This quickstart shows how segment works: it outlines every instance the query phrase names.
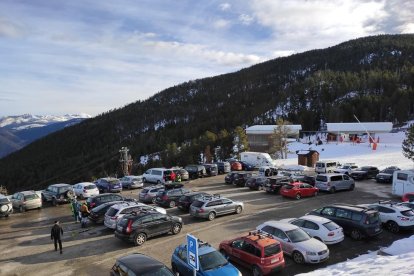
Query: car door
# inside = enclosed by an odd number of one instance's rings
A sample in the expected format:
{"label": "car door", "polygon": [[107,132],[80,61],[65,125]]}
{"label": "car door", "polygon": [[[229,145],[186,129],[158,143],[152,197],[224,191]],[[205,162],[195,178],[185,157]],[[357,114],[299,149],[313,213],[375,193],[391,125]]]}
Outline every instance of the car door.
{"label": "car door", "polygon": [[241,263],[243,253],[242,249],[244,242],[244,240],[240,239],[236,239],[238,240],[234,240],[228,247],[229,251],[227,255],[228,255],[230,260],[233,261],[240,263]]}
{"label": "car door", "polygon": [[354,180],[352,179],[347,175],[343,175],[344,190],[345,189],[349,189],[351,186],[352,185],[354,184]]}
{"label": "car door", "polygon": [[300,190],[302,197],[305,197],[310,196],[312,191],[310,189],[310,185],[303,183],[304,184],[300,184]]}
{"label": "car door", "polygon": [[273,228],[273,236],[281,243],[282,247],[283,250],[286,254],[291,255],[294,249],[294,247],[290,241],[290,240],[284,231],[278,228],[274,227]]}
{"label": "car door", "polygon": [[311,221],[307,220],[305,220],[303,225],[302,228],[304,231],[308,233],[311,237],[316,237],[314,236],[321,237],[321,233],[319,231],[319,225]]}
{"label": "car door", "polygon": [[252,244],[248,242],[245,241],[241,249],[241,256],[240,261],[246,264],[247,265],[251,264],[260,263],[261,251]]}
{"label": "car door", "polygon": [[14,193],[10,199],[12,203],[13,208],[18,208],[18,204],[17,200],[18,202],[17,196],[18,198],[18,193],[15,193],[15,195]]}
{"label": "car door", "polygon": [[228,199],[222,199],[221,202],[220,209],[221,207],[223,211],[221,212],[226,213],[231,213],[235,212],[235,207],[232,200]]}
{"label": "car door", "polygon": [[161,234],[169,232],[171,229],[171,222],[167,216],[163,214],[152,214],[152,220],[154,232],[154,234]]}
{"label": "car door", "polygon": [[176,256],[176,267],[179,273],[179,275],[191,275],[193,274],[193,270],[188,264],[187,257],[187,253],[186,246],[179,248]]}
{"label": "car door", "polygon": [[214,201],[210,201],[206,206],[209,212],[210,211],[215,211],[217,215],[223,214],[222,213],[223,209],[221,204],[221,200],[212,200]]}

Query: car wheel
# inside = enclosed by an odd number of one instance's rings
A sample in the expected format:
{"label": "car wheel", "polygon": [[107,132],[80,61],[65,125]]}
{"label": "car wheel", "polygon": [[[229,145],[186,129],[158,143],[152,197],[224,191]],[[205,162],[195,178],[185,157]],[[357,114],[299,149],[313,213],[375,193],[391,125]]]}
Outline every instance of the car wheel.
{"label": "car wheel", "polygon": [[299,252],[298,251],[294,251],[292,255],[292,257],[295,263],[300,264],[304,263],[304,259],[303,255]]}
{"label": "car wheel", "polygon": [[53,206],[57,206],[58,204],[57,199],[55,198],[52,199],[52,204]]}
{"label": "car wheel", "polygon": [[154,196],[151,200],[152,203],[156,203],[156,198]]}
{"label": "car wheel", "polygon": [[398,233],[399,231],[399,226],[396,222],[392,221],[389,221],[387,224],[387,228],[390,232],[394,233]]}
{"label": "car wheel", "polygon": [[147,236],[146,237],[145,233],[139,233],[135,236],[135,240],[134,241],[136,246],[140,246],[145,243]]}
{"label": "car wheel", "polygon": [[336,192],[335,186],[334,188],[333,186],[330,190],[331,195],[332,194]]}
{"label": "car wheel", "polygon": [[362,236],[359,230],[357,229],[353,229],[351,232],[351,238],[355,240],[361,240]]}
{"label": "car wheel", "polygon": [[20,205],[22,206],[19,206],[19,212],[21,213],[25,212],[25,210],[24,206]]}
{"label": "car wheel", "polygon": [[174,208],[176,205],[175,201],[170,201],[169,203],[169,207],[172,208]]}
{"label": "car wheel", "polygon": [[253,276],[259,276],[263,275],[262,272],[261,272],[259,267],[255,265],[253,265],[252,270],[252,272]]}
{"label": "car wheel", "polygon": [[295,197],[297,200],[301,199],[301,194],[299,193],[297,193]]}
{"label": "car wheel", "polygon": [[157,180],[157,185],[161,184],[161,181],[159,180]]}
{"label": "car wheel", "polygon": [[172,234],[176,235],[176,234],[180,233],[182,227],[181,224],[177,223],[175,223],[172,228]]}
{"label": "car wheel", "polygon": [[147,183],[146,178],[144,178],[142,179],[143,183],[146,183],[146,181]]}
{"label": "car wheel", "polygon": [[237,213],[235,214],[240,214],[242,211],[242,207],[241,206],[237,206],[235,212]]}
{"label": "car wheel", "polygon": [[216,215],[214,212],[210,212],[208,216],[208,220],[212,221],[213,220],[215,219]]}
{"label": "car wheel", "polygon": [[355,187],[355,186],[356,185],[352,184],[349,189],[351,191],[353,191]]}

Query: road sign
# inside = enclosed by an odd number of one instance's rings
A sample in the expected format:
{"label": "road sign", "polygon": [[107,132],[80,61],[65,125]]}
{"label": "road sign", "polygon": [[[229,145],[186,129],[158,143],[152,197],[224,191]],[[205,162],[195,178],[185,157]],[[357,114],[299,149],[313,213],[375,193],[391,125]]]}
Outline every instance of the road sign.
{"label": "road sign", "polygon": [[199,270],[198,249],[198,239],[193,236],[189,234],[187,234],[187,258],[188,264],[196,270]]}

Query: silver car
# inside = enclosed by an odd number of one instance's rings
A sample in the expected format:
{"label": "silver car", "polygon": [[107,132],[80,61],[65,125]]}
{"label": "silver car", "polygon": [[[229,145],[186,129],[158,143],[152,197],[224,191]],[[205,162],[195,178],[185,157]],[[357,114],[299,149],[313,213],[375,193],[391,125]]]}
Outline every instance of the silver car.
{"label": "silver car", "polygon": [[243,202],[235,201],[227,198],[223,198],[218,195],[211,196],[205,196],[196,200],[191,204],[190,209],[190,216],[196,217],[205,218],[209,220],[214,220],[216,216],[234,213],[238,214],[242,212],[244,206]]}
{"label": "silver car", "polygon": [[24,191],[22,192],[18,192],[12,195],[11,200],[13,207],[13,208],[17,209],[21,212],[23,212],[30,209],[40,209],[42,206],[42,201],[40,196],[34,191]]}
{"label": "silver car", "polygon": [[319,188],[320,191],[326,191],[332,193],[334,193],[339,190],[354,190],[355,186],[355,181],[349,176],[345,174],[338,174],[330,173],[328,174],[320,174],[316,176],[315,183],[315,187]]}
{"label": "silver car", "polygon": [[149,203],[155,203],[155,201],[158,191],[165,189],[163,185],[157,185],[155,186],[150,186],[142,189],[139,194],[139,200],[140,202]]}
{"label": "silver car", "polygon": [[125,176],[120,179],[121,183],[123,188],[129,189],[142,188],[143,186],[144,185],[142,176],[138,176],[128,175],[130,176]]}

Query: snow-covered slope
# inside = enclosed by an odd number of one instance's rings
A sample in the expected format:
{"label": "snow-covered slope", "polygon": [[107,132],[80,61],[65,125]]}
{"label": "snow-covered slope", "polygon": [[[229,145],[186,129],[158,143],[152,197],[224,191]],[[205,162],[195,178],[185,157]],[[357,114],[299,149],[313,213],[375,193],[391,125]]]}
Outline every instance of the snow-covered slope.
{"label": "snow-covered slope", "polygon": [[91,118],[91,115],[80,113],[82,114],[69,114],[60,116],[48,115],[32,115],[28,114],[13,116],[9,116],[0,118],[0,128],[3,128],[15,130],[20,130],[32,128],[37,127],[43,127],[55,123],[69,121],[75,119],[84,119]]}

